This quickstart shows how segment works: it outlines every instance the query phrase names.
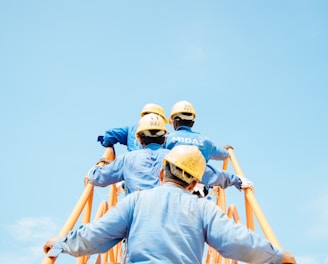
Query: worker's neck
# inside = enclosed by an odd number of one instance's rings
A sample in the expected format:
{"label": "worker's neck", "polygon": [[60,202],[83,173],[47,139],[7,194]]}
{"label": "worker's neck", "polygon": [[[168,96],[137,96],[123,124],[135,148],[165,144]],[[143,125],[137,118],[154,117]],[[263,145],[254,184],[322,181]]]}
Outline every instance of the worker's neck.
{"label": "worker's neck", "polygon": [[169,184],[177,186],[177,187],[185,190],[187,189],[176,182],[171,180],[165,180],[167,181],[163,182],[163,184]]}

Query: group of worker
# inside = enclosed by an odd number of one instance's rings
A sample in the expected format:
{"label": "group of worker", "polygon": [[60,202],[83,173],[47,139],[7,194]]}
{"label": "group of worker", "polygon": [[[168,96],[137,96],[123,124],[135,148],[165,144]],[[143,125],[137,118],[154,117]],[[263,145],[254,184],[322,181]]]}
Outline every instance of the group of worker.
{"label": "group of worker", "polygon": [[[137,125],[110,129],[102,136],[97,137],[103,147],[114,147],[118,143],[126,145],[128,151],[118,156],[112,161],[101,159],[107,164],[101,167],[98,163],[88,172],[87,181],[96,186],[105,186],[124,181],[126,195],[100,219],[72,231],[64,237],[54,237],[48,240],[44,246],[44,250],[48,257],[57,257],[61,252],[77,256],[88,255],[105,252],[124,239],[126,249],[124,263],[202,263],[205,243],[218,251],[223,257],[251,263],[297,263],[291,253],[274,247],[269,241],[242,225],[237,225],[222,212],[214,203],[202,198],[207,195],[198,185],[207,187],[216,186],[223,188],[234,186],[238,189],[249,188],[254,191],[254,186],[249,180],[224,170],[217,170],[207,162],[211,159],[216,160],[224,160],[229,157],[228,149],[232,146],[216,147],[211,140],[192,130],[196,114],[193,105],[189,102],[184,100],[176,103],[172,108],[168,122],[162,107],[156,104],[146,104],[141,111],[141,117]],[[174,131],[169,133],[166,127],[167,123],[173,125]],[[194,195],[196,189],[199,195]]]}
{"label": "group of worker", "polygon": [[[92,185],[104,187],[119,182],[124,182],[125,189],[128,194],[137,190],[145,190],[159,185],[159,174],[164,156],[174,147],[178,145],[194,145],[198,147],[207,162],[211,159],[214,160],[223,160],[229,157],[229,153],[226,148],[231,146],[218,148],[209,138],[191,130],[196,117],[196,113],[193,106],[190,102],[184,100],[176,103],[173,107],[168,121],[162,107],[156,104],[146,104],[140,113],[141,117],[138,124],[133,125],[120,128],[114,128],[107,131],[104,136],[99,136],[98,141],[105,147],[114,147],[115,144],[119,143],[127,146],[128,152],[119,156],[112,162],[100,160],[110,165],[103,167],[97,165],[88,172],[88,180]],[[214,167],[207,164],[205,173],[202,178],[201,184],[196,186],[195,192],[202,196],[206,195],[210,186],[219,186],[223,189],[233,185],[240,190],[243,188],[254,188],[252,182],[227,171],[214,169]],[[174,126],[174,131],[169,134],[166,126],[168,122]]]}

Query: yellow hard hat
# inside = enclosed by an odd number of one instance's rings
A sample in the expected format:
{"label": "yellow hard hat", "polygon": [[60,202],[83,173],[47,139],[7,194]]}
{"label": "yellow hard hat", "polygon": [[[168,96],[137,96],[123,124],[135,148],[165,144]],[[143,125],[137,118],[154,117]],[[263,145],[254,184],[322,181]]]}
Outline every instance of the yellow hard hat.
{"label": "yellow hard hat", "polygon": [[185,100],[177,102],[173,107],[172,107],[169,121],[171,125],[173,122],[174,117],[178,116],[182,119],[187,120],[193,120],[196,118],[196,114],[193,105],[189,102]]}
{"label": "yellow hard hat", "polygon": [[[184,181],[190,184],[194,179],[201,181],[203,175],[205,171],[206,162],[203,156],[198,147],[189,145],[177,145],[169,152],[163,160],[164,166],[169,162],[172,174]],[[189,174],[189,176],[185,174]]]}
{"label": "yellow hard hat", "polygon": [[165,123],[168,123],[167,118],[165,116],[164,108],[159,105],[151,103],[147,103],[143,108],[140,113],[141,118],[142,117],[147,114],[152,113],[158,114],[159,115],[164,119]]}
{"label": "yellow hard hat", "polygon": [[136,132],[136,136],[138,136],[142,133],[150,137],[157,137],[166,135],[168,131],[166,128],[166,123],[162,117],[160,115],[152,113],[150,113],[145,115],[139,120],[138,127]]}

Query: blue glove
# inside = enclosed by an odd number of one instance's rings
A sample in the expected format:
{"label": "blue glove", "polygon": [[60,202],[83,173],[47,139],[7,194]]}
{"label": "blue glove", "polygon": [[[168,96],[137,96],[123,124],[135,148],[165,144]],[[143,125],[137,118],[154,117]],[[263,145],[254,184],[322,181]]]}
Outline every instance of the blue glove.
{"label": "blue glove", "polygon": [[99,143],[104,147],[113,147],[113,144],[109,144],[109,143],[105,141],[104,136],[100,135],[99,137],[98,135],[97,142],[101,142]]}
{"label": "blue glove", "polygon": [[104,136],[100,135],[99,137],[98,135],[97,142],[100,142],[102,145],[102,143],[104,140]]}

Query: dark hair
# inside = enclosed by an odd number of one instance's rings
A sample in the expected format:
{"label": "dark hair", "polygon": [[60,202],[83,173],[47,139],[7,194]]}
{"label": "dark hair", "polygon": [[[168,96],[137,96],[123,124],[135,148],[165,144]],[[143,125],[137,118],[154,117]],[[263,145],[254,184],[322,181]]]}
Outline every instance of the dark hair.
{"label": "dark hair", "polygon": [[162,145],[164,144],[166,137],[164,136],[154,137],[150,137],[143,135],[145,134],[141,134],[139,135],[140,141],[141,143],[145,145],[147,145],[151,143],[156,143]]}
{"label": "dark hair", "polygon": [[164,165],[165,179],[166,180],[172,181],[178,184],[184,188],[186,188],[189,184],[182,180],[178,177],[172,174],[171,171],[170,164],[167,162],[165,166]]}
{"label": "dark hair", "polygon": [[178,117],[176,117],[177,118],[174,118],[175,123],[176,121],[176,127],[185,126],[192,127],[194,123],[194,120],[184,120]]}

